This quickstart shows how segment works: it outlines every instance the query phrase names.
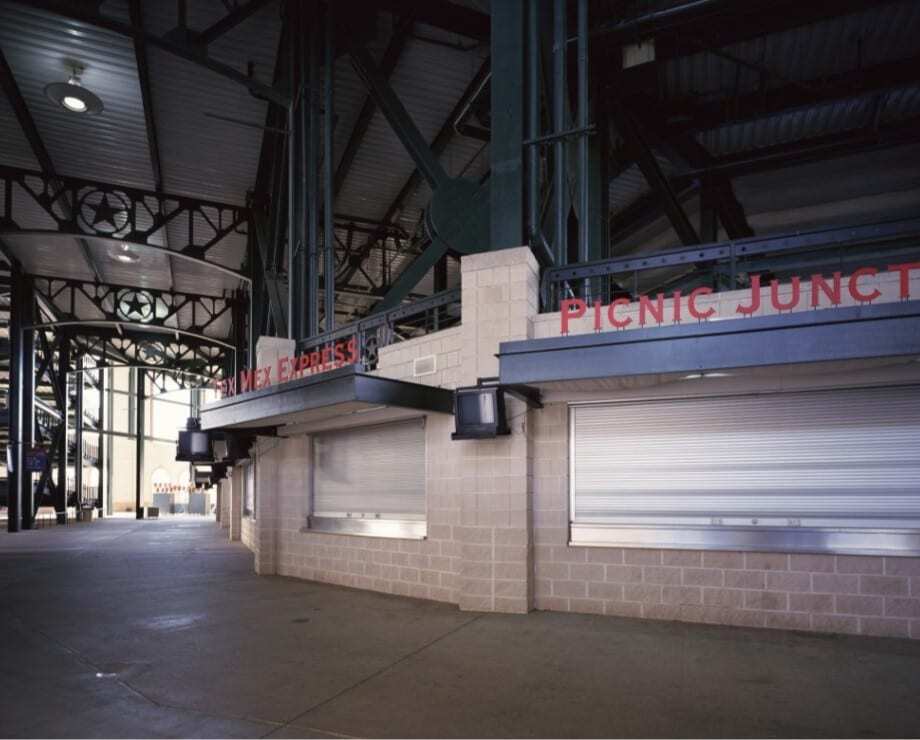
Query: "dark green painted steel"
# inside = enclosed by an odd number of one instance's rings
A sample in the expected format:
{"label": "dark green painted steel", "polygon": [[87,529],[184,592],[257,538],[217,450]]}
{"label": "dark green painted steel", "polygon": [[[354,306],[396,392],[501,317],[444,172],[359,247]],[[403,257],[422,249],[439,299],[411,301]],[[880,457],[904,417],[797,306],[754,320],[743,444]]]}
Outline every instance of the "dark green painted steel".
{"label": "dark green painted steel", "polygon": [[524,245],[524,183],[523,154],[525,71],[525,0],[504,0],[492,6],[492,20],[491,49],[492,53],[491,104],[491,118],[492,138],[490,147],[491,167],[490,187],[491,203],[490,250]]}

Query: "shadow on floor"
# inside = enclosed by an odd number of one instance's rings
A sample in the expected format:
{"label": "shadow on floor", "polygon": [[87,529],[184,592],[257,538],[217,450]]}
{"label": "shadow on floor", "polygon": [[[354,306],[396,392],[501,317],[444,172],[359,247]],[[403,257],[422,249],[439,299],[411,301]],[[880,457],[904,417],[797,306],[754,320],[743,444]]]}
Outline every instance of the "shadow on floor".
{"label": "shadow on floor", "polygon": [[7,737],[786,737],[887,737],[920,735],[920,643],[900,640],[817,635],[550,613],[513,616],[463,614],[453,606],[345,589],[286,578],[253,576],[251,554],[210,522],[113,520],[0,536],[0,735]]}

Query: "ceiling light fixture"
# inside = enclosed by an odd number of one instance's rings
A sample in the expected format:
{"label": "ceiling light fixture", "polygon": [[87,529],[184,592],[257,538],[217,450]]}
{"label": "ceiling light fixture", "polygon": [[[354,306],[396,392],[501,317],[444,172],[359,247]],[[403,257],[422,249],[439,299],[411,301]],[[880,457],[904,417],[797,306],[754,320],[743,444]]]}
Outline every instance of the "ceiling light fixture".
{"label": "ceiling light fixture", "polygon": [[46,96],[66,110],[75,113],[95,115],[101,113],[104,107],[100,98],[82,86],[80,76],[82,69],[74,67],[73,72],[66,83],[50,83],[44,88]]}
{"label": "ceiling light fixture", "polygon": [[131,249],[130,245],[124,243],[120,243],[109,250],[109,255],[114,259],[120,262],[130,264],[138,262],[140,257],[136,252]]}

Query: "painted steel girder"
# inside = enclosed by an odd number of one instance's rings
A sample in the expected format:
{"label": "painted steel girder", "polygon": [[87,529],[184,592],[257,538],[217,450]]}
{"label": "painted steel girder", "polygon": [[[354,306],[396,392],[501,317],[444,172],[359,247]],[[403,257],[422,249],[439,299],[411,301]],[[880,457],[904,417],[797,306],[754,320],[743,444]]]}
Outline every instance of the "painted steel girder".
{"label": "painted steel girder", "polygon": [[[161,193],[95,181],[65,177],[0,165],[0,179],[4,195],[0,202],[0,233],[58,233],[80,238],[104,238],[165,252],[171,255],[200,262],[249,282],[249,277],[232,266],[208,258],[208,252],[231,234],[247,235],[251,210],[240,206]],[[166,248],[166,232],[170,225],[182,226],[183,240]],[[25,203],[39,208],[45,217],[42,224],[29,222]],[[48,229],[48,218],[57,228]]]}
{"label": "painted steel girder", "polygon": [[210,296],[51,277],[31,276],[36,293],[57,310],[59,322],[91,322],[136,327],[142,330],[159,329],[211,342],[217,346],[232,347],[230,327],[221,332],[221,326],[232,318],[234,307],[238,307],[243,299],[223,296]]}

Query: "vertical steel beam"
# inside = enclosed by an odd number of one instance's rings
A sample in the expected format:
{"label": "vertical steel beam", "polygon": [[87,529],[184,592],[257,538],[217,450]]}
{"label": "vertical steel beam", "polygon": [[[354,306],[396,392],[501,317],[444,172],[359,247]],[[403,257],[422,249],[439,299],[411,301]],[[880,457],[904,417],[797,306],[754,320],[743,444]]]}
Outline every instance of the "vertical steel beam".
{"label": "vertical steel beam", "polygon": [[324,265],[324,313],[325,319],[324,332],[335,330],[335,254],[334,221],[334,184],[333,151],[334,115],[334,12],[332,3],[327,3],[325,17],[324,67],[323,145],[324,172],[323,185],[324,220],[323,231]]}
{"label": "vertical steel beam", "polygon": [[[307,286],[305,295],[306,301],[306,336],[313,337],[319,333],[319,282],[318,278],[319,228],[319,167],[320,147],[319,114],[321,83],[319,63],[322,37],[319,23],[309,22],[309,42],[306,73],[307,89],[306,114],[308,118],[306,129],[307,134],[306,151],[307,236],[306,269]],[[317,17],[319,13],[318,3],[314,3],[312,17]]]}
{"label": "vertical steel beam", "polygon": [[[34,346],[35,334],[33,329],[22,329],[20,342],[22,381],[21,398],[21,445],[23,460],[26,451],[33,447],[35,440],[35,357]],[[35,511],[34,474],[23,469],[18,480],[21,492],[21,529],[29,529],[33,527]],[[24,279],[21,286],[22,294],[22,313],[24,325],[34,325],[36,306],[33,282],[29,279]]]}
{"label": "vertical steel beam", "polygon": [[[567,17],[566,0],[554,0],[553,17],[553,59],[552,118],[554,134],[560,134],[567,128],[565,124],[567,68]],[[553,145],[554,191],[555,198],[554,243],[557,265],[567,264],[568,260],[567,235],[567,186],[566,143],[562,137],[556,139]]]}
{"label": "vertical steel beam", "polygon": [[302,106],[298,58],[300,45],[298,0],[288,0],[286,7],[286,21],[291,31],[288,52],[288,77],[291,89],[291,100],[287,114],[288,142],[287,146],[288,168],[288,188],[287,239],[288,259],[287,263],[288,283],[288,338],[298,340],[302,336],[301,305],[303,294],[300,290],[299,273],[297,269],[299,261],[298,254],[302,246],[300,238],[299,201],[300,184],[299,179],[299,148],[303,140],[300,124],[299,110]]}
{"label": "vertical steel beam", "polygon": [[539,148],[535,141],[541,134],[540,75],[541,66],[540,39],[540,0],[528,0],[527,19],[527,137],[532,143],[527,148],[527,225],[528,241],[532,249],[536,249],[541,240],[540,193],[540,167]]}
{"label": "vertical steel beam", "polygon": [[99,397],[98,416],[97,464],[98,472],[98,486],[96,504],[96,515],[102,518],[104,510],[104,497],[106,493],[105,478],[104,474],[105,470],[106,452],[105,448],[106,436],[105,432],[106,416],[106,384],[105,379],[106,371],[100,367],[97,371],[97,381]]}
{"label": "vertical steel beam", "polygon": [[701,240],[705,243],[712,243],[718,241],[718,223],[716,206],[712,182],[704,179],[700,188],[700,234]]}
{"label": "vertical steel beam", "polygon": [[525,0],[503,0],[492,6],[492,28],[491,41],[492,63],[491,94],[491,119],[492,131],[490,149],[491,166],[490,189],[491,212],[490,225],[490,250],[519,246],[524,243],[523,213],[524,209],[523,134],[524,98],[524,46]]}
{"label": "vertical steel beam", "polygon": [[75,417],[75,440],[74,457],[75,479],[75,505],[78,512],[81,508],[83,493],[84,454],[84,367],[84,360],[81,355],[77,360],[76,372],[74,373],[75,391],[74,411]]}
{"label": "vertical steel beam", "polygon": [[415,163],[418,170],[434,190],[450,178],[438,160],[434,146],[429,146],[407,111],[368,52],[355,41],[350,41],[348,50],[355,70],[376,102],[380,110]]}
{"label": "vertical steel beam", "polygon": [[58,355],[58,368],[57,379],[60,387],[58,394],[61,400],[61,444],[59,448],[57,465],[58,469],[55,508],[58,525],[67,523],[67,470],[68,446],[68,411],[69,401],[68,374],[70,370],[70,362],[71,342],[70,337],[65,330],[59,334],[57,351]]}
{"label": "vertical steel beam", "polygon": [[24,281],[17,263],[11,263],[10,349],[9,422],[9,435],[10,459],[12,470],[8,470],[8,532],[19,532],[21,525],[22,500],[20,479],[25,476],[22,469],[23,457],[22,450],[23,394],[24,376],[22,342],[24,320],[23,307],[22,285]]}
{"label": "vertical steel beam", "polygon": [[[578,159],[577,167],[579,208],[578,209],[578,262],[585,262],[589,260],[589,188],[588,165],[588,6],[587,0],[578,0],[577,5],[577,98],[576,125],[580,130],[577,147]],[[586,280],[585,285],[586,291],[591,281]]]}
{"label": "vertical steel beam", "polygon": [[135,400],[136,406],[135,419],[136,425],[135,429],[136,439],[135,462],[135,505],[136,519],[143,519],[142,502],[144,474],[145,431],[146,371],[142,368],[135,368]]}

